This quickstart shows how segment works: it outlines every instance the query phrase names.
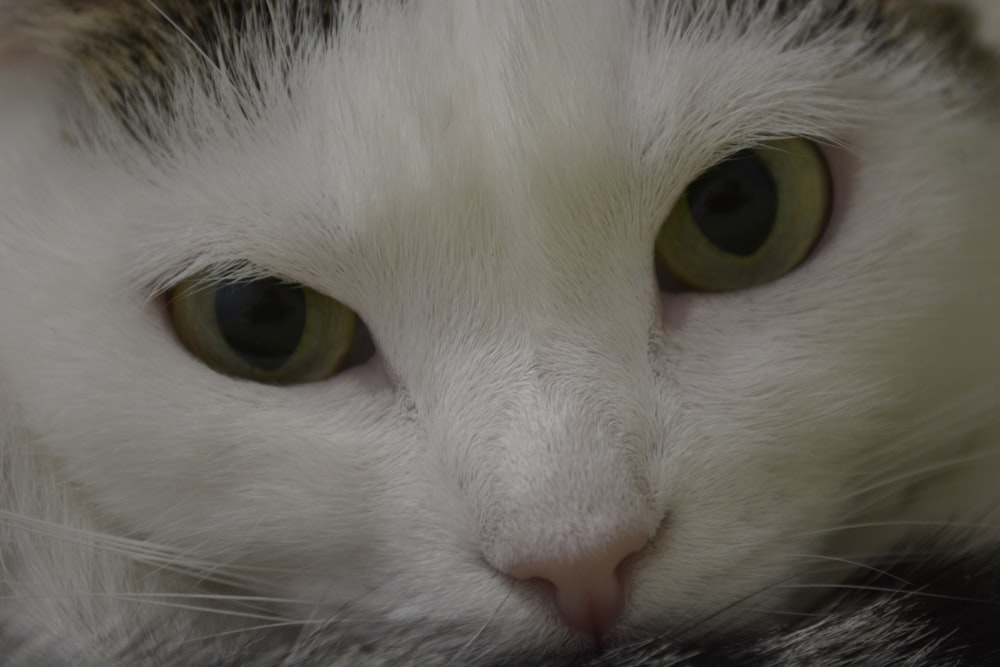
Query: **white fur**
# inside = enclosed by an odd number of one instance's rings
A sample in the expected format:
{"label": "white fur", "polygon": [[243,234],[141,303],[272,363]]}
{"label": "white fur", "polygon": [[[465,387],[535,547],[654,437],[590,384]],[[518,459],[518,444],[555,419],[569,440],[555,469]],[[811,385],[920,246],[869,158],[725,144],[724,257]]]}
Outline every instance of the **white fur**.
{"label": "white fur", "polygon": [[[283,600],[237,622],[335,617],[487,627],[481,641],[550,647],[572,639],[538,591],[495,570],[522,559],[567,558],[594,547],[627,524],[656,536],[629,576],[630,601],[619,634],[717,624],[754,625],[773,612],[795,611],[836,559],[863,560],[951,527],[955,547],[999,537],[1000,281],[1000,128],[996,117],[948,100],[949,73],[829,39],[785,50],[785,35],[755,23],[747,32],[653,31],[624,2],[370,4],[359,26],[299,55],[289,101],[265,80],[258,120],[238,116],[236,91],[215,102],[192,84],[179,91],[186,116],[168,154],[147,154],[37,80],[46,63],[0,63],[0,543],[3,560],[0,617],[83,647],[105,633],[153,622],[174,603],[225,607],[226,600],[187,600],[202,577],[234,583],[236,591]],[[764,287],[725,294],[659,294],[650,261],[656,230],[688,182],[726,154],[766,138],[803,135],[826,141],[838,191],[832,226],[812,258],[792,274]],[[266,386],[220,376],[189,355],[169,329],[157,293],[183,275],[244,261],[310,286],[355,308],[373,332],[379,353],[372,362],[328,381],[292,387]],[[67,115],[99,135],[98,144],[66,140]]]}

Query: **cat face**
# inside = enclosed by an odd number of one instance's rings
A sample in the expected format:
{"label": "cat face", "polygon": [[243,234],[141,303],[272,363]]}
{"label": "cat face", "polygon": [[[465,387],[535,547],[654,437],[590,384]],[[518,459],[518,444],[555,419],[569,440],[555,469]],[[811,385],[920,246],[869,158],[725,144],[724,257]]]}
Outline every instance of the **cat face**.
{"label": "cat face", "polygon": [[[979,437],[997,413],[998,354],[996,191],[985,176],[1000,167],[996,124],[946,66],[904,41],[879,51],[858,25],[830,25],[730,8],[685,9],[685,4],[453,4],[368,7],[330,42],[309,41],[280,58],[262,47],[265,31],[248,30],[234,63],[254,73],[255,86],[228,79],[182,48],[170,115],[127,97],[152,133],[138,139],[97,108],[67,101],[61,90],[36,92],[39,108],[0,128],[0,283],[0,374],[9,412],[26,435],[9,447],[32,449],[102,531],[164,546],[185,558],[245,573],[292,618],[354,618],[484,627],[488,635],[551,647],[598,630],[614,640],[655,630],[695,632],[765,622],[775,612],[799,611],[814,579],[830,580],[831,560],[866,560],[919,533],[904,523],[984,518],[997,499],[988,485],[928,496],[958,454],[995,467]],[[832,204],[822,237],[799,267],[762,285],[725,291],[662,290],[653,261],[658,236],[691,182],[732,154],[789,137],[814,140],[830,173]],[[167,303],[186,280],[204,288],[248,277],[274,277],[300,284],[355,311],[372,336],[374,355],[328,379],[276,386],[232,377],[195,357],[175,330]],[[612,619],[574,623],[575,610],[615,608]],[[27,85],[8,67],[7,91]]]}

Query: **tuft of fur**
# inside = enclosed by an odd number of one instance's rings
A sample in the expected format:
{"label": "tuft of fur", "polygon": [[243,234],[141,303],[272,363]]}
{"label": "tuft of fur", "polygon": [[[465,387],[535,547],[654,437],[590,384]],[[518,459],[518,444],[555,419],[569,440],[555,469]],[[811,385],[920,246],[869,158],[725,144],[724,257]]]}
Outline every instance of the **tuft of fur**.
{"label": "tuft of fur", "polygon": [[[170,0],[0,0],[0,416],[0,665],[96,665],[581,664],[910,664],[976,664],[994,658],[997,544],[1000,540],[1000,305],[1000,201],[990,177],[1000,169],[996,64],[964,13],[934,2],[875,0],[557,2]],[[650,257],[658,228],[690,181],[732,152],[791,135],[822,143],[836,187],[831,227],[808,262],[775,283],[728,294],[660,293]],[[285,277],[340,300],[363,317],[379,349],[372,362],[322,383],[275,388],[221,376],[188,354],[169,328],[162,295],[192,275]],[[625,527],[648,534],[651,542],[628,564],[629,604],[602,657],[558,621],[544,593],[503,573],[515,562],[576,559]]]}

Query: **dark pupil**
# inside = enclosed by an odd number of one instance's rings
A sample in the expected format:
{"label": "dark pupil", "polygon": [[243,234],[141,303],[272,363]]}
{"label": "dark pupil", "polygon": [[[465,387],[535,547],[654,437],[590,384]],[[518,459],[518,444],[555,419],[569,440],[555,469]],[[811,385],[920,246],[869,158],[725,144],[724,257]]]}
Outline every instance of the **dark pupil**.
{"label": "dark pupil", "polygon": [[291,356],[297,347],[303,335],[306,319],[306,304],[305,295],[302,288],[284,283],[277,279],[269,278],[251,282],[226,285],[217,289],[215,303],[217,322],[224,339],[236,353],[253,366],[263,371],[274,371],[281,367]]}
{"label": "dark pupil", "polygon": [[687,188],[687,201],[695,224],[708,240],[724,252],[744,257],[753,255],[765,244],[774,227],[777,210],[777,186],[765,163],[750,150],[744,150],[716,166],[701,176]]}

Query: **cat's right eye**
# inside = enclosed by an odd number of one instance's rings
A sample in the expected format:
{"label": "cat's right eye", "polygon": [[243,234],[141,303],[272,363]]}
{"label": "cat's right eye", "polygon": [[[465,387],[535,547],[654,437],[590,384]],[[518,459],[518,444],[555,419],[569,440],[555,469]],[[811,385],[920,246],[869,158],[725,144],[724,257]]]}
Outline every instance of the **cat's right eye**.
{"label": "cat's right eye", "polygon": [[223,374],[270,384],[286,385],[320,381],[367,360],[375,352],[370,336],[357,314],[339,302],[308,288],[274,278],[229,282],[221,282],[195,277],[182,282],[168,293],[167,303],[170,320],[181,341],[190,352],[210,367]]}
{"label": "cat's right eye", "polygon": [[822,236],[830,216],[832,196],[830,172],[823,152],[812,142],[805,139],[783,139],[740,151],[703,173],[691,183],[660,229],[655,245],[656,276],[665,292],[680,287],[702,291],[732,291],[761,285],[782,277],[803,262]]}

